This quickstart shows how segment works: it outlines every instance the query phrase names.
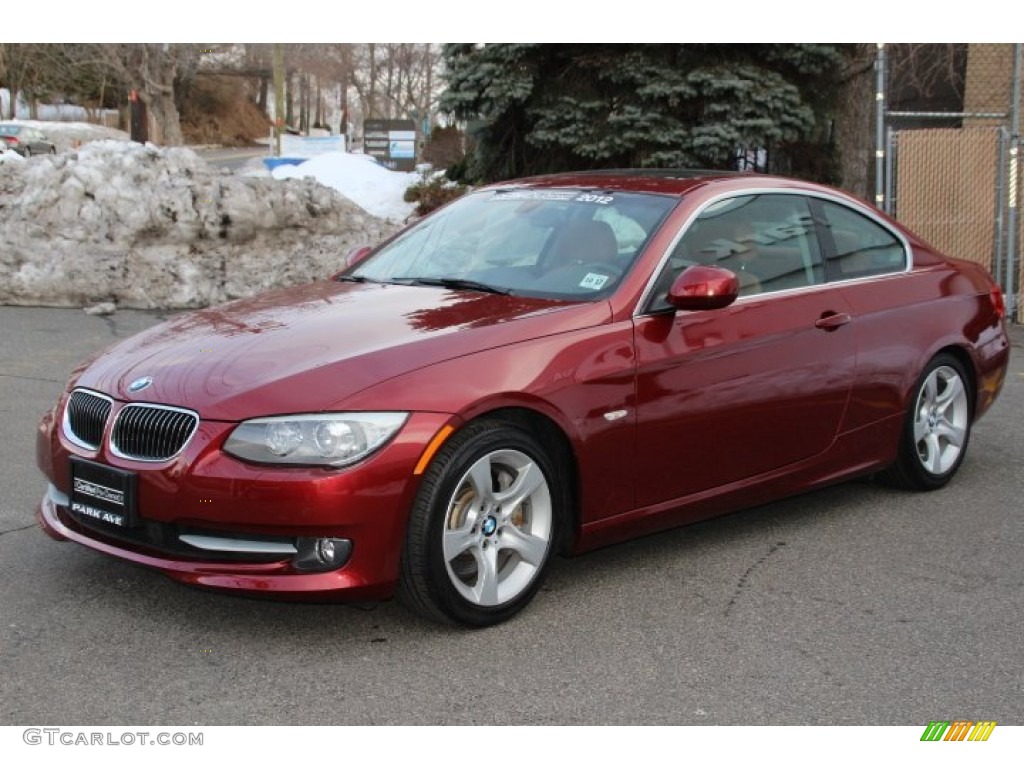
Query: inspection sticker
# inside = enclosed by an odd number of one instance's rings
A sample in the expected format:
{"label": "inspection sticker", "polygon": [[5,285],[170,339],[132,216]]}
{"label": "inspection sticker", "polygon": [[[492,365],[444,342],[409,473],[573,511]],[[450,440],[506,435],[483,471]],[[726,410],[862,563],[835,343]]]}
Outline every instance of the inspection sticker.
{"label": "inspection sticker", "polygon": [[579,282],[579,287],[594,290],[600,290],[605,285],[609,278],[607,275],[604,275],[592,273],[587,273],[585,277]]}

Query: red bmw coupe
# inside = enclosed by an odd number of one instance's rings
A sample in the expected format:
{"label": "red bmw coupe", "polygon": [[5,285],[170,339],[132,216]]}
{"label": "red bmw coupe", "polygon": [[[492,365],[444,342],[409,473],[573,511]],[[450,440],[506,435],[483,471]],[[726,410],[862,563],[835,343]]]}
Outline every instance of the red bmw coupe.
{"label": "red bmw coupe", "polygon": [[79,366],[59,401],[38,425],[37,462],[50,483],[37,513],[44,531],[199,586],[311,600],[400,597],[415,610],[438,620],[480,626],[508,619],[532,599],[555,552],[575,553],[874,472],[903,487],[932,491],[948,482],[964,459],[972,424],[989,408],[1001,389],[1009,356],[1001,292],[982,267],[940,255],[899,225],[846,194],[812,184],[767,176],[675,171],[605,172],[542,177],[496,185],[466,196],[355,258],[337,277],[175,317]]}

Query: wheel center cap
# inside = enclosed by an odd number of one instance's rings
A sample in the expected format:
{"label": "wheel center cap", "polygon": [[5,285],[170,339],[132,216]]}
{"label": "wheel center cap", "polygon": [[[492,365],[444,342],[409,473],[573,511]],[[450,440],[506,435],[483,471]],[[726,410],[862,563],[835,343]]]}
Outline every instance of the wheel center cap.
{"label": "wheel center cap", "polygon": [[493,535],[497,528],[497,520],[492,516],[488,516],[482,526],[482,531],[485,536]]}

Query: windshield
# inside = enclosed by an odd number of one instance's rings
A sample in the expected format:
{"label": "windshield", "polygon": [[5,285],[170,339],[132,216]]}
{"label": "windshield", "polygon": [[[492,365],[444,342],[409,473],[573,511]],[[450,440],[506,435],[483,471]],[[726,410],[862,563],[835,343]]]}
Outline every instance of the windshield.
{"label": "windshield", "polygon": [[21,131],[21,126],[13,125],[0,125],[0,135],[14,136],[18,135]]}
{"label": "windshield", "polygon": [[470,290],[487,290],[524,296],[585,301],[608,296],[633,264],[640,251],[679,199],[663,195],[565,189],[505,189],[472,193],[421,221],[346,274],[344,278],[431,285]]}

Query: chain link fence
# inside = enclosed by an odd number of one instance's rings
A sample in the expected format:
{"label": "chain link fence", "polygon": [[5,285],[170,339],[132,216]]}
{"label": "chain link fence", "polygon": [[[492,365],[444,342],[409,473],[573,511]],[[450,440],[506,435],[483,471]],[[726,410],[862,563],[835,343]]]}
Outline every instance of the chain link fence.
{"label": "chain link fence", "polygon": [[1024,179],[1019,171],[1022,44],[895,44],[880,46],[876,63],[878,109],[876,191],[876,203],[944,253],[978,262],[990,270],[1004,289],[1009,315],[1023,322],[1024,272],[1021,268],[1021,244],[1024,239],[1024,220],[1019,216],[1018,201],[1024,193]]}

